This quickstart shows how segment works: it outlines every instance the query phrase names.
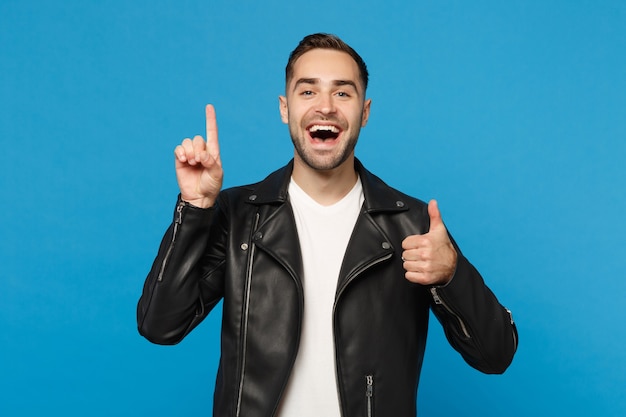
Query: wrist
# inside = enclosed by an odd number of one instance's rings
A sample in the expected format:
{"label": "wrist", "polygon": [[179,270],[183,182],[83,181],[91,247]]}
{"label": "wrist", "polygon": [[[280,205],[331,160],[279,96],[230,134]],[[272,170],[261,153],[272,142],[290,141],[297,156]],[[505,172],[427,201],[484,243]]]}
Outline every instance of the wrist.
{"label": "wrist", "polygon": [[212,207],[215,203],[215,199],[213,199],[206,197],[193,199],[185,198],[185,197],[181,195],[181,200],[186,203],[194,207],[204,209]]}

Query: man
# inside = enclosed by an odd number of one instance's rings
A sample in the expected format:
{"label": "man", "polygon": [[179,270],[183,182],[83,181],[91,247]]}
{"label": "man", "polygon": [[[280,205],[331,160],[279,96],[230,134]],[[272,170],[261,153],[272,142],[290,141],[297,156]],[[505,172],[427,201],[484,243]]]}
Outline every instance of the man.
{"label": "man", "polygon": [[435,200],[427,204],[394,190],[364,168],[353,153],[361,128],[367,124],[371,101],[365,98],[368,76],[366,65],[354,50],[334,35],[316,34],[305,37],[290,56],[286,71],[286,93],[279,100],[281,118],[288,126],[295,149],[293,161],[259,183],[221,191],[223,172],[219,151],[216,118],[212,105],[206,108],[207,136],[184,140],[175,150],[176,170],[180,193],[173,220],[146,281],[138,307],[139,332],[154,343],[173,344],[182,340],[223,299],[221,355],[215,390],[214,416],[344,416],[415,416],[417,387],[425,346],[429,312],[431,306],[451,344],[471,366],[485,373],[501,373],[509,366],[517,346],[517,332],[509,311],[502,307],[448,234]]}

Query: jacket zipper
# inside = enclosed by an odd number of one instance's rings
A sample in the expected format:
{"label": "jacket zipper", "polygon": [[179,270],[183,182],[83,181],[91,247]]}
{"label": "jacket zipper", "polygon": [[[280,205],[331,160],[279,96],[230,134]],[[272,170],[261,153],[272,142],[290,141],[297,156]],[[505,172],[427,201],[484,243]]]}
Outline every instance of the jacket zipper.
{"label": "jacket zipper", "polygon": [[472,338],[468,331],[466,326],[462,319],[447,305],[438,294],[436,288],[432,287],[430,290],[435,304],[442,306],[445,310],[455,318],[458,322],[462,331],[466,338]]}
{"label": "jacket zipper", "polygon": [[[345,283],[338,291],[333,307],[333,317],[334,319],[336,306],[339,299],[345,288],[357,277],[364,271],[392,257],[392,253],[390,253],[382,257],[374,260],[366,265],[355,273],[351,278],[347,279]],[[366,375],[366,388],[367,410],[367,416],[372,417],[373,405],[373,375]],[[337,381],[337,387],[340,403],[341,405],[341,396],[339,386],[341,382],[338,371],[340,364],[335,351],[335,370]]]}
{"label": "jacket zipper", "polygon": [[158,282],[162,281],[165,269],[172,252],[176,239],[179,227],[182,222],[182,211],[184,207],[185,203],[181,201],[178,204],[176,208],[176,216],[174,222],[174,227],[171,240],[165,256],[162,263],[157,279]]}
{"label": "jacket zipper", "polygon": [[[240,378],[237,398],[236,415],[238,417],[240,416],[244,380],[245,376],[245,372],[247,349],[248,316],[249,310],[252,273],[252,268],[255,252],[255,245],[251,238],[251,244],[245,286],[244,310],[243,314],[242,335],[242,358],[240,374]],[[256,231],[259,221],[259,214],[257,212],[251,236]]]}
{"label": "jacket zipper", "polygon": [[364,271],[379,263],[391,258],[392,254],[390,253],[386,255],[369,263],[355,273],[354,273],[353,277],[346,280],[343,286],[339,289],[336,297],[335,304],[333,307],[333,316],[334,312],[337,302],[340,297],[344,289],[359,275]]}
{"label": "jacket zipper", "polygon": [[374,386],[374,382],[373,375],[367,375],[366,378],[366,391],[367,413],[367,417],[373,417],[373,399],[374,391],[373,393]]}

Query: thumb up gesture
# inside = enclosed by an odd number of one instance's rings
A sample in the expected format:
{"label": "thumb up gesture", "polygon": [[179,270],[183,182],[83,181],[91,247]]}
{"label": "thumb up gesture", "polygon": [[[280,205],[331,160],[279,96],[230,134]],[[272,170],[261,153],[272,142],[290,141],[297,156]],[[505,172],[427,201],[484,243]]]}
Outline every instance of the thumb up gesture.
{"label": "thumb up gesture", "polygon": [[451,242],[446,228],[442,220],[436,200],[431,200],[428,205],[428,211],[430,219],[430,227],[427,233],[420,235],[412,235],[405,238],[402,243],[403,253],[402,252],[403,266],[406,271],[405,276],[411,282],[423,285],[445,285],[451,280],[456,268],[457,254]]}

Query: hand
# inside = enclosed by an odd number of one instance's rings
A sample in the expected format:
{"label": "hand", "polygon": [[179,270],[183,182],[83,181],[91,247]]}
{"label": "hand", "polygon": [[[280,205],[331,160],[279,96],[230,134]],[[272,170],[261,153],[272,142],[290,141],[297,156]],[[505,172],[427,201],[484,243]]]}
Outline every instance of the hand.
{"label": "hand", "polygon": [[206,108],[206,143],[201,135],[196,135],[192,140],[188,138],[184,139],[182,143],[175,148],[175,162],[177,179],[182,199],[195,206],[205,208],[213,206],[222,186],[223,176],[223,171],[220,156],[215,108],[209,104]]}
{"label": "hand", "polygon": [[406,271],[405,276],[411,282],[423,285],[445,285],[451,280],[456,268],[457,253],[452,244],[435,200],[431,200],[428,205],[428,211],[430,219],[429,231],[422,235],[412,235],[405,238],[402,243],[403,252],[402,257],[404,261],[403,266]]}

